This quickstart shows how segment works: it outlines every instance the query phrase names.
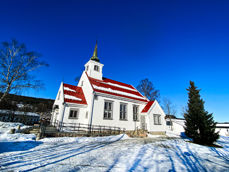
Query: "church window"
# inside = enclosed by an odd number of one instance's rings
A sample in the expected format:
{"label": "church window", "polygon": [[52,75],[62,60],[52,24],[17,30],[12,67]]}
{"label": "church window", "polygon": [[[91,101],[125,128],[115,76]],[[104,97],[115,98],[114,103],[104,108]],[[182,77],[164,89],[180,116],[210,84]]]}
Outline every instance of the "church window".
{"label": "church window", "polygon": [[120,104],[120,120],[127,120],[127,104],[121,103]]}
{"label": "church window", "polygon": [[140,106],[134,105],[133,105],[133,121],[139,121],[139,109],[138,111],[139,107]]}
{"label": "church window", "polygon": [[95,65],[94,66],[94,70],[99,72],[99,66]]}
{"label": "church window", "polygon": [[157,114],[154,114],[154,125],[161,125],[161,115]]}
{"label": "church window", "polygon": [[166,121],[166,125],[171,126],[172,124],[172,122],[170,121]]}
{"label": "church window", "polygon": [[79,115],[79,114],[78,110],[70,110],[69,117],[69,119],[78,119]]}
{"label": "church window", "polygon": [[104,104],[104,119],[112,119],[113,106],[113,102],[109,101],[105,101]]}

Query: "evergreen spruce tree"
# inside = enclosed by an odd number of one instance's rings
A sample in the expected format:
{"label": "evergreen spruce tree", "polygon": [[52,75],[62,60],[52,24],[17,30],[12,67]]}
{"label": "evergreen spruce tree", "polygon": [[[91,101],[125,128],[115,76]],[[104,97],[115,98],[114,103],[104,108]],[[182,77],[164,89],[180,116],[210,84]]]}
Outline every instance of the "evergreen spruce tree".
{"label": "evergreen spruce tree", "polygon": [[187,113],[184,114],[185,120],[185,133],[188,137],[192,138],[194,143],[202,144],[207,145],[213,144],[219,137],[219,134],[215,132],[216,124],[213,119],[213,116],[206,111],[205,112],[204,106],[204,102],[200,97],[200,93],[199,95],[200,90],[195,87],[194,82],[190,81],[190,87],[187,89],[189,93],[188,94],[189,97],[188,102],[188,106]]}

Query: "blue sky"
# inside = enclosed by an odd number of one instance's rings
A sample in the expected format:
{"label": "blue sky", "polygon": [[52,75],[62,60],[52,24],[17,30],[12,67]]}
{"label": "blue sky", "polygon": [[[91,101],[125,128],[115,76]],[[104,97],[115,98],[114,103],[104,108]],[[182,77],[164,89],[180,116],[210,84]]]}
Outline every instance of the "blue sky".
{"label": "blue sky", "polygon": [[28,49],[36,51],[42,54],[42,59],[49,63],[50,67],[41,69],[36,72],[36,76],[45,83],[45,89],[38,91],[25,91],[24,95],[54,99],[61,81],[75,85],[74,78],[80,75],[84,69],[84,65],[92,55],[96,39],[98,42],[98,55],[104,66],[103,72],[105,77],[137,86],[140,80],[147,78],[153,82],[156,88],[160,90],[161,98],[169,98],[176,106],[178,112],[177,116],[181,118],[181,110],[187,103],[187,89],[191,79],[201,90],[201,95],[205,102],[205,108],[214,115],[215,120],[220,122],[229,121],[229,68],[229,1],[211,0],[205,1],[201,0],[195,1],[165,1],[101,1],[72,1],[68,0],[60,1],[44,1],[17,0],[13,1],[0,1],[0,41],[9,41],[12,37],[26,44]]}

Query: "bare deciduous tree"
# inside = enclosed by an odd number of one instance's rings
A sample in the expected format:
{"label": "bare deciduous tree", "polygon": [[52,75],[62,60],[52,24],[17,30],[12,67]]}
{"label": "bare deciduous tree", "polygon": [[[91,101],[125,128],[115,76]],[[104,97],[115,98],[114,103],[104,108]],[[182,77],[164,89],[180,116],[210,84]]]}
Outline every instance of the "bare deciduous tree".
{"label": "bare deciduous tree", "polygon": [[175,107],[171,101],[167,98],[164,98],[162,102],[162,107],[164,111],[167,115],[171,115],[175,116],[176,115],[176,111]]}
{"label": "bare deciduous tree", "polygon": [[33,71],[41,67],[42,66],[47,66],[47,64],[46,63],[39,60],[40,55],[35,52],[31,52],[27,50],[24,44],[20,44],[15,40],[13,40],[9,42],[3,42],[0,51],[0,92],[2,93],[0,98],[0,102],[11,92],[16,93],[26,88],[34,88],[32,89],[40,88],[43,84],[39,81],[41,80],[36,80],[34,76],[30,73]]}
{"label": "bare deciduous tree", "polygon": [[176,110],[175,107],[172,103],[168,98],[164,98],[162,102],[162,107],[163,109],[166,114],[167,115],[168,115],[170,121],[171,129],[172,131],[173,129],[172,124],[172,120],[171,120],[173,116],[174,118],[176,114]]}
{"label": "bare deciduous tree", "polygon": [[146,97],[150,100],[154,100],[159,98],[160,97],[159,90],[156,90],[152,82],[150,81],[146,78],[146,79],[141,80],[138,86],[137,87],[138,90]]}

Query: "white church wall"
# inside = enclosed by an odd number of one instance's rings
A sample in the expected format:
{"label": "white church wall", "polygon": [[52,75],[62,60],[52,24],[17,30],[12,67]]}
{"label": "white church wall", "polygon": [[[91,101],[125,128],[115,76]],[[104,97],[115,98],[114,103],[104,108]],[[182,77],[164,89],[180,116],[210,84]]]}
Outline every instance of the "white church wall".
{"label": "white church wall", "polygon": [[85,70],[82,75],[78,84],[78,86],[82,87],[83,92],[88,105],[85,111],[85,116],[87,112],[88,115],[88,117],[84,122],[87,124],[89,124],[91,114],[92,106],[93,94],[93,90],[89,80],[85,72]]}
{"label": "white church wall", "polygon": [[[97,96],[97,97],[94,101],[94,109],[93,114],[92,125],[98,125],[113,126],[117,127],[124,128],[127,130],[135,130],[136,127],[140,128],[140,122],[138,121],[133,121],[133,105],[139,105],[139,107],[141,106],[140,104],[126,101],[110,98],[103,97],[101,96]],[[109,101],[113,103],[112,119],[104,119],[104,103],[105,101]],[[120,103],[128,104],[127,105],[127,120],[120,120]]]}
{"label": "white church wall", "polygon": [[56,98],[54,102],[54,105],[52,106],[56,106],[56,105],[60,108],[53,110],[51,119],[51,123],[53,124],[57,121],[60,121],[62,114],[63,116],[63,111],[64,105],[63,107],[64,100],[63,85],[63,81],[60,85]]}
{"label": "white church wall", "polygon": [[[65,123],[78,123],[87,124],[87,120],[88,121],[86,117],[86,110],[87,108],[80,107],[78,106],[79,107],[75,106],[66,106],[63,121]],[[77,117],[78,115],[78,117],[74,119],[75,118],[70,118],[69,116],[70,114],[70,110],[77,111],[78,113]]]}

